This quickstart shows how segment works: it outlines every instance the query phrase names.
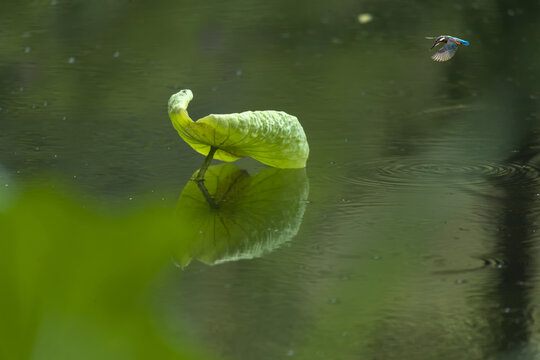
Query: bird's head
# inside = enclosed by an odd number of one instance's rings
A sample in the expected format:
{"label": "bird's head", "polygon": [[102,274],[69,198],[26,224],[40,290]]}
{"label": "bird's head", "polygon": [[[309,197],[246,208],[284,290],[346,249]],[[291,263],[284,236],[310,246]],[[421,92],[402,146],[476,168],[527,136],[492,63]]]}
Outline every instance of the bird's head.
{"label": "bird's head", "polygon": [[434,44],[433,44],[431,49],[432,49],[436,46],[442,42],[446,41],[446,37],[444,36],[438,36],[435,40]]}

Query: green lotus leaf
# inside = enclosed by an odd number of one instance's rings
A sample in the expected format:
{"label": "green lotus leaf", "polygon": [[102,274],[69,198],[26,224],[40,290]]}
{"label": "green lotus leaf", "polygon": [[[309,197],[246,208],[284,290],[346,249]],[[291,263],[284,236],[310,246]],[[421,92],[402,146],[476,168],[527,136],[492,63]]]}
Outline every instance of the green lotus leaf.
{"label": "green lotus leaf", "polygon": [[309,191],[309,186],[304,169],[284,169],[268,168],[254,175],[250,175],[233,164],[220,164],[209,168],[204,183],[191,181],[185,186],[180,196],[176,211],[177,224],[183,251],[178,256],[179,263],[185,267],[194,258],[208,264],[216,264],[225,262],[258,257],[275,249],[285,242],[291,240],[297,233],[301,224]]}
{"label": "green lotus leaf", "polygon": [[217,149],[214,155],[215,159],[231,162],[243,157],[251,157],[267,165],[278,168],[304,168],[310,151],[303,128],[296,117],[281,111],[248,111],[240,113],[226,114],[212,114],[195,121],[190,118],[186,108],[193,97],[191,90],[185,89],[171,96],[168,103],[169,116],[175,128],[183,139],[196,151],[206,156],[210,154],[212,148]]}

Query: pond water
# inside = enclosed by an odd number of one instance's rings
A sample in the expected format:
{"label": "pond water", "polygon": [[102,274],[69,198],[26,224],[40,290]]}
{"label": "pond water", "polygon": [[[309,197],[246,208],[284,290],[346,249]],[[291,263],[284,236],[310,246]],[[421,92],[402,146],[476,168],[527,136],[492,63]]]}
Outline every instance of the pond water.
{"label": "pond water", "polygon": [[[538,4],[503,1],[452,2],[306,1],[131,1],[52,1],[4,2],[0,23],[3,33],[0,50],[0,224],[6,230],[1,239],[3,296],[0,312],[12,330],[2,333],[2,358],[85,358],[316,359],[531,359],[539,355],[540,247],[540,156]],[[168,96],[185,87],[195,94],[188,111],[194,120],[209,114],[271,109],[295,114],[305,129],[311,149],[306,170],[276,170],[247,158],[228,165],[214,160],[205,185],[218,204],[212,208],[191,178],[204,159],[179,138],[167,115]],[[432,41],[423,38],[448,33],[470,41],[447,63],[432,62]],[[359,22],[359,14],[372,14],[371,22]]]}

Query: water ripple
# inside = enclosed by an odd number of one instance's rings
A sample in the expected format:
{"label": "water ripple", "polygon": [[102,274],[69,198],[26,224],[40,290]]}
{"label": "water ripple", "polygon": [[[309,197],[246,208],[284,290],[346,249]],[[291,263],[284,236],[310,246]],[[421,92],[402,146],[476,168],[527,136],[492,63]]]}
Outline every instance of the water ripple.
{"label": "water ripple", "polygon": [[489,180],[496,180],[500,183],[523,184],[529,184],[536,181],[540,173],[540,169],[532,165],[526,165],[515,163],[504,164],[492,162],[478,162],[446,161],[438,159],[433,161],[419,161],[415,159],[389,159],[385,161],[369,162],[356,165],[358,175],[354,174],[349,174],[338,176],[337,181],[342,183],[358,185],[395,186],[438,186],[442,184],[459,185],[469,185],[482,184]]}

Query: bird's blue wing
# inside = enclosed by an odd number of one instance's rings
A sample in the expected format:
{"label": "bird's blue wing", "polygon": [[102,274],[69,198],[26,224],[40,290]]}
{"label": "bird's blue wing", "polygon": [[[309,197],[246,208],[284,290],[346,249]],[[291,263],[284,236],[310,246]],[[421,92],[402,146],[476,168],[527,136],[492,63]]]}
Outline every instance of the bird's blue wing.
{"label": "bird's blue wing", "polygon": [[465,40],[457,38],[455,38],[456,40],[460,42],[460,44],[467,46],[469,46],[469,42]]}
{"label": "bird's blue wing", "polygon": [[436,52],[432,57],[433,60],[436,61],[442,62],[450,60],[455,54],[456,50],[457,52],[458,45],[454,42],[449,41],[449,42]]}

